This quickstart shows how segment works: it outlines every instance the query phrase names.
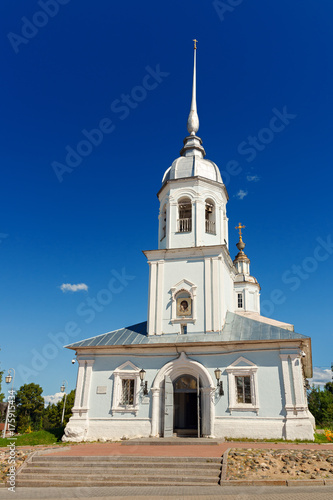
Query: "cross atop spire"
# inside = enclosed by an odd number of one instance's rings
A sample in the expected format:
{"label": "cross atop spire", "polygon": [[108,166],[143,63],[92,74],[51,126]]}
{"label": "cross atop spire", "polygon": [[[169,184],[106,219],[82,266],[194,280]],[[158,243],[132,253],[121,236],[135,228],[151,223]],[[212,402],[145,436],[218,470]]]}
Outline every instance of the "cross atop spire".
{"label": "cross atop spire", "polygon": [[241,225],[241,223],[239,223],[238,226],[237,226],[234,228],[239,230],[239,235],[241,241],[242,239],[242,232],[241,230],[247,226]]}
{"label": "cross atop spire", "polygon": [[194,60],[193,75],[192,98],[191,107],[187,123],[187,128],[190,135],[195,136],[199,128],[199,120],[197,112],[196,93],[196,59],[197,41],[198,40],[194,39]]}
{"label": "cross atop spire", "polygon": [[245,257],[247,258],[243,251],[246,245],[245,244],[242,239],[242,229],[246,227],[240,223],[234,228],[239,230],[239,241],[236,245],[239,251],[238,255],[236,256],[236,260],[240,258],[241,257]]}

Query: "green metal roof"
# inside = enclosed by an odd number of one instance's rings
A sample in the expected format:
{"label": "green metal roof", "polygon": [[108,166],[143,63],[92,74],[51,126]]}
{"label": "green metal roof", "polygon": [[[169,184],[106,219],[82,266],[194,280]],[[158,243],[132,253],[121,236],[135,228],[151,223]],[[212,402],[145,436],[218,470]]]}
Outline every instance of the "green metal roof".
{"label": "green metal roof", "polygon": [[225,323],[221,332],[215,333],[169,334],[147,336],[147,322],[144,322],[83,340],[67,345],[66,348],[75,349],[89,347],[95,347],[135,345],[149,345],[202,342],[221,342],[244,341],[273,340],[303,339],[310,338],[292,331],[242,316],[231,312],[227,312]]}

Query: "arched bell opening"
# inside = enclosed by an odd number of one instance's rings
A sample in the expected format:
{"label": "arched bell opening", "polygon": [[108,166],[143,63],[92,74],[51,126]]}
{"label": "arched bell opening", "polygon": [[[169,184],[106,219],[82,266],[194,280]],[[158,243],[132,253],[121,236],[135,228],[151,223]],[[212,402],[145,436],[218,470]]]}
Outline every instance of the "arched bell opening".
{"label": "arched bell opening", "polygon": [[205,204],[205,232],[209,234],[216,234],[216,219],[215,221],[216,216],[215,211],[216,213],[214,201],[210,199],[206,199]]}
{"label": "arched bell opening", "polygon": [[177,231],[180,232],[191,232],[192,230],[192,204],[190,198],[184,197],[178,201],[178,226]]}

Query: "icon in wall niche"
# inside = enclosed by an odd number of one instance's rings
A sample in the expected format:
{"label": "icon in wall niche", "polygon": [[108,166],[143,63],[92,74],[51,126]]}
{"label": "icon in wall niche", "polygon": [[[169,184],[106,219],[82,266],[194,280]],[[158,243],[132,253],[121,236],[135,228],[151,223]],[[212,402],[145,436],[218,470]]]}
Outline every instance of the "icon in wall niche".
{"label": "icon in wall niche", "polygon": [[177,299],[177,315],[180,316],[191,316],[192,312],[192,302],[191,298],[187,298],[181,297]]}

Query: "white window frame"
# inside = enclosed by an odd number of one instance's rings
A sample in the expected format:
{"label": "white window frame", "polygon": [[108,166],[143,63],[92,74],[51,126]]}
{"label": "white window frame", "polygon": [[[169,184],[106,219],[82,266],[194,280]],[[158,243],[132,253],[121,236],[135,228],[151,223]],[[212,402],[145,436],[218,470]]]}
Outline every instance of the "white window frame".
{"label": "white window frame", "polygon": [[[197,286],[185,279],[175,285],[170,289],[171,297],[171,318],[170,322],[173,324],[182,324],[195,323],[197,319],[196,314],[196,296]],[[181,292],[188,293],[192,301],[192,312],[191,316],[177,316],[177,295]]]}
{"label": "white window frame", "polygon": [[[255,364],[243,357],[240,357],[226,369],[228,376],[229,407],[228,408],[232,415],[232,411],[256,411],[257,415],[259,412],[259,400],[258,383],[257,374],[258,368]],[[251,392],[251,403],[237,403],[237,393],[236,376],[250,376]],[[242,363],[241,367],[238,363]]]}
{"label": "white window frame", "polygon": [[[245,303],[245,290],[241,288],[236,288],[235,291],[235,312],[240,311],[244,311],[246,310]],[[238,295],[241,294],[242,296],[242,308],[238,307]]]}
{"label": "white window frame", "polygon": [[[117,413],[137,413],[139,409],[140,378],[140,374],[139,376],[140,369],[131,362],[127,361],[120,366],[114,370],[113,375],[114,379],[113,390],[112,409],[111,407],[112,414]],[[133,405],[124,405],[121,403],[122,397],[122,380],[129,379],[134,380],[134,390]]]}

